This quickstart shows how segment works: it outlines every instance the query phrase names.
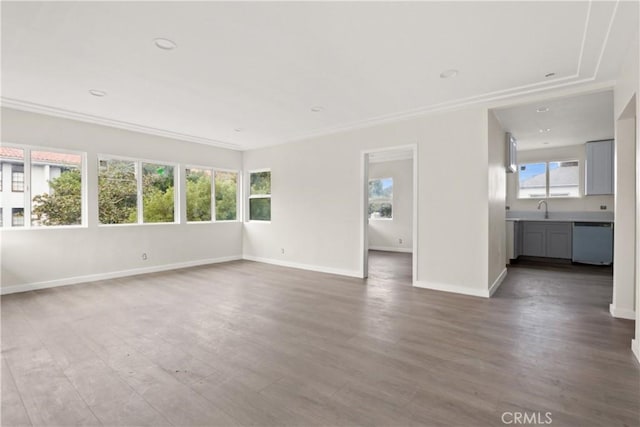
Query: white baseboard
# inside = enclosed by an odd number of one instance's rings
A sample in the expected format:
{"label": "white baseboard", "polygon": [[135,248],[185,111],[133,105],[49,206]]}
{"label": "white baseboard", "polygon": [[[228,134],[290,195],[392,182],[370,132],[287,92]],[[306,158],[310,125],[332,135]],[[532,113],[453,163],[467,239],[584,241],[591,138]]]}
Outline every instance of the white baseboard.
{"label": "white baseboard", "polygon": [[498,277],[490,287],[489,290],[489,297],[493,296],[493,295],[497,290],[500,286],[506,277],[507,275],[507,270],[505,267]]}
{"label": "white baseboard", "polygon": [[610,304],[610,312],[612,316],[618,318],[631,320],[635,320],[636,316],[634,310],[619,308],[616,307],[612,304]]}
{"label": "white baseboard", "polygon": [[5,295],[15,293],[77,284],[130,276],[178,269],[218,263],[239,260],[243,258],[239,255],[191,261],[147,267],[111,272],[87,275],[41,282],[30,283],[8,286],[0,288],[0,294]]}
{"label": "white baseboard", "polygon": [[435,283],[431,282],[419,281],[414,281],[414,286],[416,287],[434,290],[480,297],[489,298],[489,289],[479,289],[468,287],[455,285]]}
{"label": "white baseboard", "polygon": [[393,247],[381,246],[369,246],[369,250],[383,251],[392,252],[411,253],[413,252],[412,248]]}
{"label": "white baseboard", "polygon": [[639,341],[636,339],[632,339],[632,346],[631,344],[632,350],[638,361],[640,364],[640,341]]}
{"label": "white baseboard", "polygon": [[244,254],[243,259],[251,261],[275,265],[285,267],[300,269],[324,273],[334,274],[339,275],[358,278],[362,278],[361,272],[357,271],[347,270],[321,266],[298,263],[293,262],[253,256]]}

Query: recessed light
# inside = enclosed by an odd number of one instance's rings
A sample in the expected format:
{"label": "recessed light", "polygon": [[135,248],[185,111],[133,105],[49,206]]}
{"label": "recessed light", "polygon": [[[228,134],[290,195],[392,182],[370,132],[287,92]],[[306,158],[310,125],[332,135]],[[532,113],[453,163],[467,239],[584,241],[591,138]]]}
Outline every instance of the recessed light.
{"label": "recessed light", "polygon": [[89,90],[89,93],[94,96],[99,97],[103,97],[107,95],[108,94],[104,91],[98,90]]}
{"label": "recessed light", "polygon": [[454,69],[448,69],[440,73],[440,78],[444,78],[443,79],[454,77],[457,76],[458,72],[458,70]]}
{"label": "recessed light", "polygon": [[159,48],[165,50],[172,50],[176,48],[177,47],[176,43],[171,40],[163,38],[158,38],[154,39],[154,41],[155,45]]}
{"label": "recessed light", "polygon": [[546,133],[551,131],[551,129],[549,128],[545,128],[547,129],[539,129],[539,132],[542,133]]}
{"label": "recessed light", "polygon": [[543,145],[549,145],[549,142],[543,142]]}
{"label": "recessed light", "polygon": [[245,129],[241,128],[237,127],[239,128],[234,128],[234,131],[237,132],[241,132]]}
{"label": "recessed light", "polygon": [[537,114],[538,113],[542,113],[547,112],[549,111],[549,107],[540,107],[536,109]]}
{"label": "recessed light", "polygon": [[319,106],[315,106],[310,109],[313,112],[321,112],[325,109],[323,107]]}
{"label": "recessed light", "polygon": [[545,78],[547,78],[555,76],[556,73],[555,72],[551,72],[546,74],[545,73]]}

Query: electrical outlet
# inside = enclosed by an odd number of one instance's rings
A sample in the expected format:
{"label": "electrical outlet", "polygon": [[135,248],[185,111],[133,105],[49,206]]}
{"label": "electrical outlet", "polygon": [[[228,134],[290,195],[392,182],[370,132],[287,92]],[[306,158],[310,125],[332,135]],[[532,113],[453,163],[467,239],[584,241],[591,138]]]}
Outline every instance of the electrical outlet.
{"label": "electrical outlet", "polygon": [[607,206],[605,205],[600,205],[600,210],[606,210],[607,208]]}
{"label": "electrical outlet", "polygon": [[148,258],[147,253],[142,253],[141,257],[143,261],[146,261]]}
{"label": "electrical outlet", "polygon": [[398,239],[399,244],[403,244],[403,239],[401,238]]}
{"label": "electrical outlet", "polygon": [[285,253],[285,249],[283,248],[281,248],[281,254],[284,254]]}

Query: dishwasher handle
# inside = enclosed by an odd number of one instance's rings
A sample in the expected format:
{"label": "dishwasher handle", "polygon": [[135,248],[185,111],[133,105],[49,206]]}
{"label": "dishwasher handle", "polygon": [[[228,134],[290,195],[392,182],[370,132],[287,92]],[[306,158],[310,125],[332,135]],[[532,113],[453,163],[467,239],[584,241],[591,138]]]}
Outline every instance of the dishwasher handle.
{"label": "dishwasher handle", "polygon": [[609,222],[575,222],[573,227],[602,227],[611,228],[612,224]]}

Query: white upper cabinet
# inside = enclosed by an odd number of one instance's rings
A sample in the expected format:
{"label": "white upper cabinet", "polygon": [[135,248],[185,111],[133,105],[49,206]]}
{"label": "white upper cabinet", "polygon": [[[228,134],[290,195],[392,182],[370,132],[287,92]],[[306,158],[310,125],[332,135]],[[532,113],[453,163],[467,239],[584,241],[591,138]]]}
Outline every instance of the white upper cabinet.
{"label": "white upper cabinet", "polygon": [[604,140],[602,141],[594,141],[586,143],[586,166],[585,189],[585,195],[614,195],[614,140]]}

